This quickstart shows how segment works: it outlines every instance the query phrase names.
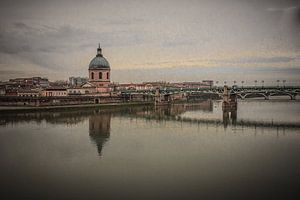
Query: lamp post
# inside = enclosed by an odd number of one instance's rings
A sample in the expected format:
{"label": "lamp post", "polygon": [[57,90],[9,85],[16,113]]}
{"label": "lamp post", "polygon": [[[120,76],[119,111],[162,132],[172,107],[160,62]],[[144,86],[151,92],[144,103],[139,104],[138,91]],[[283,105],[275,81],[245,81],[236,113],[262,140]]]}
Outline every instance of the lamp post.
{"label": "lamp post", "polygon": [[242,87],[243,89],[244,81],[241,81],[242,85]]}
{"label": "lamp post", "polygon": [[264,88],[264,80],[261,81],[262,85],[262,88]]}
{"label": "lamp post", "polygon": [[255,82],[255,89],[257,85],[257,80],[253,81]]}
{"label": "lamp post", "polygon": [[277,87],[279,87],[279,84],[280,80],[277,80]]}
{"label": "lamp post", "polygon": [[283,80],[283,86],[285,89],[285,84],[286,80]]}

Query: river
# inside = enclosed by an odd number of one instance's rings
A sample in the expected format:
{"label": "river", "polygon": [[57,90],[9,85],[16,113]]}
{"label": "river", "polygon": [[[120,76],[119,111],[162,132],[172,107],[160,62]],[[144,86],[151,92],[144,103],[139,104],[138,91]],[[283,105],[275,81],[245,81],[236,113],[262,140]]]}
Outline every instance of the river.
{"label": "river", "polygon": [[222,113],[221,101],[208,101],[190,104],[184,104],[161,107],[142,106],[90,109],[79,109],[66,111],[30,112],[22,112],[0,113],[0,169],[1,199],[167,199],[289,199],[299,195],[300,171],[300,101],[280,100],[248,100],[238,102],[238,109],[236,113]]}

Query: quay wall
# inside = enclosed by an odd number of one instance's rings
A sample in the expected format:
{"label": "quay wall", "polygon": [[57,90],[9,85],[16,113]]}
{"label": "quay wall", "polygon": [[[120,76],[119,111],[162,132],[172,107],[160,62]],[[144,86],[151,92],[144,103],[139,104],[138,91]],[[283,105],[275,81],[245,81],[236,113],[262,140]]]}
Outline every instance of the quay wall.
{"label": "quay wall", "polygon": [[[99,96],[75,95],[69,96],[51,97],[43,97],[45,96],[37,97],[9,96],[0,96],[0,111],[26,110],[55,109],[60,109],[64,108],[69,109],[73,108],[88,107],[108,106],[129,105],[154,104],[154,98],[156,97],[149,95],[136,93],[138,94],[127,94]],[[171,100],[165,103],[171,104],[169,103],[188,102],[192,102],[200,100],[215,99],[218,97],[211,94],[186,95],[177,94],[167,98]]]}

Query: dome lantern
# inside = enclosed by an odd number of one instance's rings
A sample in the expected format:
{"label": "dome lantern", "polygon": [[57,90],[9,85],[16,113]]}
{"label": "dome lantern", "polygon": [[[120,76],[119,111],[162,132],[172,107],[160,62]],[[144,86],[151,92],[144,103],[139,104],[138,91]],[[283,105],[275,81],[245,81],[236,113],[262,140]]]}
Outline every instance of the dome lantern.
{"label": "dome lantern", "polygon": [[97,55],[95,56],[100,57],[104,56],[102,54],[102,50],[100,46],[100,42],[99,44],[99,47],[97,49]]}

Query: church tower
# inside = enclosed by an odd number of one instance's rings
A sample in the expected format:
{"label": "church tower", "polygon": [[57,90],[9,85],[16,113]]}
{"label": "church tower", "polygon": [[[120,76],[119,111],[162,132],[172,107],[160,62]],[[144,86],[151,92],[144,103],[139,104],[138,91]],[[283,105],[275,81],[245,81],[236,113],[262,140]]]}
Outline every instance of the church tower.
{"label": "church tower", "polygon": [[107,60],[103,57],[102,50],[99,43],[99,47],[97,48],[97,52],[96,57],[94,57],[91,61],[89,65],[89,70],[88,68],[89,74],[89,82],[94,85],[96,86],[97,93],[98,92],[108,92],[110,91],[109,87],[110,81],[110,66]]}

